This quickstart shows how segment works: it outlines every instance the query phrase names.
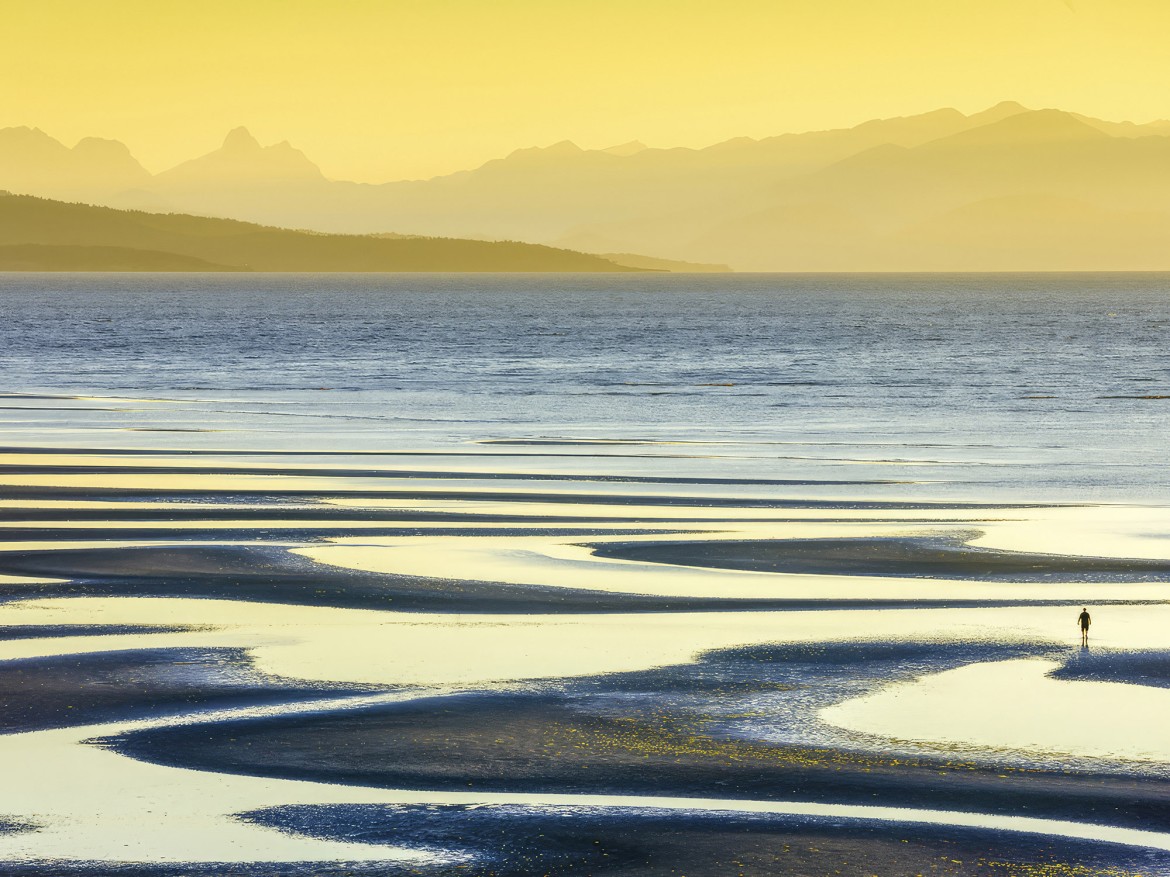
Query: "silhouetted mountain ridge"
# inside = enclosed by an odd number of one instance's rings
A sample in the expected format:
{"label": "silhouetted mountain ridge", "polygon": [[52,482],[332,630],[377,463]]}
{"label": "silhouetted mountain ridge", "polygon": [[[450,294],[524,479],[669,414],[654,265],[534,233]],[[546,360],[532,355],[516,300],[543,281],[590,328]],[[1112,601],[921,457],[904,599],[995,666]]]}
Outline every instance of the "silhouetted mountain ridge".
{"label": "silhouetted mountain ridge", "polygon": [[117,141],[88,137],[81,140],[71,150],[38,128],[19,127],[0,129],[0,188],[23,193],[70,197],[81,199],[100,198],[120,190],[149,184],[151,176],[133,157],[125,145]]}
{"label": "silhouetted mountain ridge", "polygon": [[[373,233],[546,243],[599,253],[638,253],[643,257],[720,264],[751,270],[875,270],[937,264],[937,255],[911,241],[933,221],[969,205],[1006,198],[1006,204],[1066,197],[1095,209],[1098,223],[1144,215],[1156,231],[1137,237],[1154,241],[1159,224],[1148,217],[1170,212],[1170,121],[1138,125],[1005,101],[968,116],[950,107],[905,117],[868,120],[854,127],[754,139],[737,137],[702,149],[647,147],[638,140],[605,149],[583,149],[570,141],[516,150],[473,169],[430,179],[373,185],[328,180],[306,156],[286,142],[264,147],[244,128],[233,129],[219,149],[152,177],[142,172],[121,189],[101,192],[91,183],[76,200],[157,211],[178,211],[329,232]],[[35,129],[0,130],[0,187],[35,153],[46,162],[78,161],[81,143],[71,151]],[[1125,266],[1103,251],[1114,236],[1102,227],[1096,240],[1070,237],[1066,253],[1046,237],[1034,268],[1063,268],[1086,260]],[[983,237],[946,249],[964,270],[999,270],[1002,252]],[[1016,227],[1026,253],[1028,237],[1048,234],[1025,224]],[[115,164],[114,148],[101,147],[106,163]],[[6,187],[36,194],[37,187],[20,184]],[[1143,264],[1158,260],[1151,252],[1140,257]]]}
{"label": "silhouetted mountain ridge", "polygon": [[151,187],[165,192],[177,187],[214,185],[218,183],[255,184],[289,183],[306,180],[323,183],[326,179],[318,167],[301,152],[285,141],[263,148],[245,127],[238,127],[228,133],[220,149],[177,166],[156,176]]}
{"label": "silhouetted mountain ridge", "polygon": [[488,272],[554,271],[559,272],[618,272],[642,270],[581,253],[518,242],[492,242],[410,237],[347,236],[273,228],[238,221],[173,214],[153,214],[47,200],[24,195],[0,194],[0,270],[81,270],[331,272],[465,271]]}
{"label": "silhouetted mountain ridge", "polygon": [[[1170,243],[1163,218],[1170,213],[1170,137],[1159,134],[1113,136],[1073,114],[1052,110],[1009,112],[1001,119],[914,146],[884,143],[806,173],[794,175],[750,194],[704,205],[702,209],[579,228],[556,242],[591,250],[593,241],[653,255],[728,262],[739,270],[1170,270]],[[930,230],[952,227],[962,215],[971,234],[942,240]],[[1025,207],[1062,202],[1078,206],[1068,215]],[[996,219],[986,212],[963,213],[966,205],[999,203]],[[1009,222],[1007,208],[1019,210],[1032,221]],[[996,230],[1011,227],[1010,241]]]}

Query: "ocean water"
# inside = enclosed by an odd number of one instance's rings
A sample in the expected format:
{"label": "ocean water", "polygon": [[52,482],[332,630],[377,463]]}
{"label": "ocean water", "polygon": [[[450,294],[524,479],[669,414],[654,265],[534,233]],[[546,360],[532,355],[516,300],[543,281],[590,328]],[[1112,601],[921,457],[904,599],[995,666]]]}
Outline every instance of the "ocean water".
{"label": "ocean water", "polygon": [[710,475],[913,481],[914,496],[1162,502],[1170,499],[1170,468],[1165,466],[1170,407],[1170,274],[1048,275],[699,276],[399,275],[34,275],[0,274],[0,391],[8,393],[0,420],[3,445],[360,451],[465,447],[469,452],[612,451],[613,466]]}

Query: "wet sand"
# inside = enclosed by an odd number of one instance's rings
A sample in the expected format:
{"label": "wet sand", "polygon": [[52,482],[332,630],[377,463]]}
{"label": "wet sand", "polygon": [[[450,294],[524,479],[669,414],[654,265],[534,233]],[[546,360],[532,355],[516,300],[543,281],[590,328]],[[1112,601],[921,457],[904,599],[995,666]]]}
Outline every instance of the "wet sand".
{"label": "wet sand", "polygon": [[601,557],[690,566],[708,566],[714,568],[823,575],[848,575],[993,580],[1027,583],[1039,578],[1102,582],[1117,581],[1170,581],[1170,561],[1118,558],[1074,557],[972,548],[959,538],[889,538],[697,542],[645,543],[599,546],[595,553]]}
{"label": "wet sand", "polygon": [[280,679],[253,670],[244,650],[178,648],[61,656],[0,662],[0,726],[6,734],[50,728],[186,713],[194,709],[220,709],[236,705],[266,704],[359,693],[363,687],[330,687]]}
{"label": "wet sand", "polygon": [[1141,874],[1164,864],[1161,856],[1137,853],[1104,854],[1091,844],[1064,841],[1057,844],[1025,837],[990,836],[982,831],[941,831],[920,825],[894,832],[882,824],[811,818],[753,816],[724,813],[671,813],[597,808],[577,814],[518,807],[357,808],[290,808],[252,816],[263,823],[325,836],[369,839],[410,834],[437,845],[458,843],[479,854],[480,861],[454,872],[493,877],[538,874],[655,875],[684,874],[711,877],[733,874],[840,875],[867,877],[913,874],[968,875],[1011,874],[1050,875],[1077,873]]}
{"label": "wet sand", "polygon": [[901,746],[869,747],[817,724],[819,712],[881,682],[904,681],[924,672],[1025,655],[1052,654],[1056,649],[1013,645],[912,643],[758,648],[706,655],[697,666],[589,679],[557,690],[459,695],[404,703],[356,714],[312,716],[147,731],[106,742],[121,752],[156,763],[274,777],[403,789],[687,797],[734,797],[757,800],[802,801],[1006,814],[1021,813],[1052,820],[1079,820],[1170,832],[1170,787],[1163,778],[1146,778],[1114,765],[1063,769],[1033,761]]}
{"label": "wet sand", "polygon": [[[436,460],[431,453],[386,468],[341,457],[316,465],[297,459],[150,455],[130,450],[69,457],[23,448],[0,469],[0,762],[20,784],[0,808],[0,860],[5,875],[102,875],[567,874],[1126,875],[1170,874],[1170,756],[1147,750],[1126,724],[1169,715],[1170,528],[1163,510],[946,500],[914,494],[875,500],[870,491],[899,489],[897,480],[692,478],[608,473],[604,456],[576,453],[572,472],[549,472],[548,445],[536,443],[517,457]],[[1082,753],[975,673],[1009,673],[1005,694],[1035,684],[1059,697],[1109,692],[1112,714],[1085,723],[1096,748]],[[1000,742],[993,727],[906,722],[907,708],[946,712],[949,697],[1033,722],[1034,731]],[[1091,651],[1079,651],[1072,619],[1090,593],[1098,622]],[[1054,551],[1048,532],[1070,523],[1090,533],[1079,554]],[[74,774],[35,782],[37,757],[76,765]]]}
{"label": "wet sand", "polygon": [[[111,548],[70,548],[58,551],[0,551],[0,571],[32,579],[46,576],[61,582],[0,587],[0,596],[18,597],[93,596],[194,597],[336,607],[472,613],[589,613],[748,611],[847,608],[870,609],[895,607],[906,603],[885,598],[879,589],[867,597],[842,600],[782,597],[668,597],[625,592],[600,592],[573,588],[375,573],[316,563],[282,547],[215,546],[207,544],[189,547],[178,545]],[[1018,605],[1066,605],[1061,599],[984,599],[940,596],[916,599],[916,606],[953,607],[1000,607]],[[202,541],[215,537],[213,533],[187,534],[187,539]],[[586,538],[597,533],[566,533],[568,539]],[[490,531],[475,531],[477,537],[495,535]],[[1140,582],[1146,573],[1134,571]],[[515,536],[514,530],[500,535]]]}

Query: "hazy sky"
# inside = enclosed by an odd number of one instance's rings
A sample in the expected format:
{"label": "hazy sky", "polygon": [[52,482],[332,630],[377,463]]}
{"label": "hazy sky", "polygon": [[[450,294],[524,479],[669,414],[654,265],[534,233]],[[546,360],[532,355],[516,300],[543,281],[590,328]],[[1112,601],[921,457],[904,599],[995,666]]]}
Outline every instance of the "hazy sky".
{"label": "hazy sky", "polygon": [[87,0],[0,0],[0,124],[37,126],[70,145],[85,134],[121,139],[153,172],[216,147],[229,128],[246,124],[264,144],[288,138],[334,177],[375,181],[432,175],[476,165],[518,147],[571,139],[584,147],[602,147],[637,138],[654,145],[704,145],[724,139],[850,125],[871,117],[909,114],[948,105],[973,112],[1006,98],[1135,122],[1170,116],[1170,52],[1166,51],[1170,4],[1165,0],[679,0]]}

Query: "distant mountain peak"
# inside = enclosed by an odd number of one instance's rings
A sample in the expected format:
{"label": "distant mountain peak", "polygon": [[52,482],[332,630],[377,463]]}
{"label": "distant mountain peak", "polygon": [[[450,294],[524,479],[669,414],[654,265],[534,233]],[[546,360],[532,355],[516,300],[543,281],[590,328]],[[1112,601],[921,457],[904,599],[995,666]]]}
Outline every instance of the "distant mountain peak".
{"label": "distant mountain peak", "polygon": [[605,153],[621,157],[626,157],[634,155],[649,148],[646,144],[638,140],[633,140],[626,143],[613,146],[600,150]]}
{"label": "distant mountain peak", "polygon": [[985,146],[1034,144],[1108,139],[1108,135],[1064,111],[1053,109],[1041,109],[1015,113],[937,141],[939,145]]}
{"label": "distant mountain peak", "polygon": [[1032,112],[1029,108],[1015,101],[1004,100],[985,110],[969,115],[966,120],[973,126],[991,124],[1008,118],[1026,113]]}
{"label": "distant mountain peak", "polygon": [[14,126],[0,129],[0,134],[7,136],[14,136],[27,137],[32,136],[38,138],[48,138],[48,135],[41,129],[37,127],[23,126]]}
{"label": "distant mountain peak", "polygon": [[84,137],[73,148],[73,152],[80,155],[94,155],[115,156],[119,158],[126,158],[133,159],[128,147],[120,141],[106,138],[92,137]]}
{"label": "distant mountain peak", "polygon": [[541,150],[547,155],[574,155],[584,151],[571,140],[566,139],[553,144]]}
{"label": "distant mountain peak", "polygon": [[50,145],[56,147],[65,148],[62,144],[39,128],[26,126],[20,126],[0,129],[0,142],[24,146],[35,145]]}
{"label": "distant mountain peak", "polygon": [[1011,128],[1022,131],[1033,132],[1037,134],[1056,133],[1061,135],[1074,134],[1094,139],[1100,139],[1105,135],[1076,118],[1070,113],[1059,109],[1047,108],[1048,109],[1031,110],[1010,116],[997,123],[1006,129]]}
{"label": "distant mountain peak", "polygon": [[71,149],[38,128],[24,127],[0,129],[0,187],[23,193],[58,194],[75,200],[101,197],[130,186],[142,184],[150,176],[131,155],[125,145],[117,141],[91,137],[84,138]]}
{"label": "distant mountain peak", "polygon": [[261,147],[259,143],[246,127],[240,126],[229,131],[223,142],[222,149],[226,151],[259,151]]}
{"label": "distant mountain peak", "polygon": [[911,115],[894,117],[872,119],[855,126],[852,130],[863,131],[867,129],[886,128],[896,124],[927,124],[936,123],[942,120],[961,120],[964,115],[957,110],[949,107],[945,107],[930,111]]}
{"label": "distant mountain peak", "polygon": [[984,112],[986,113],[1007,114],[1016,114],[1029,111],[1029,108],[1014,100],[1005,100],[999,102]]}
{"label": "distant mountain peak", "polygon": [[583,154],[583,150],[573,142],[569,140],[563,140],[546,147],[537,146],[517,149],[512,152],[504,159],[496,159],[488,162],[486,166],[495,166],[498,162],[519,159],[536,159],[569,157]]}
{"label": "distant mountain peak", "polygon": [[269,186],[285,183],[323,180],[320,169],[301,152],[286,141],[267,147],[262,146],[247,128],[241,126],[229,131],[221,148],[198,158],[187,161],[154,177],[163,192],[168,194],[171,187],[203,189],[207,185],[226,183],[234,186],[253,183]]}

